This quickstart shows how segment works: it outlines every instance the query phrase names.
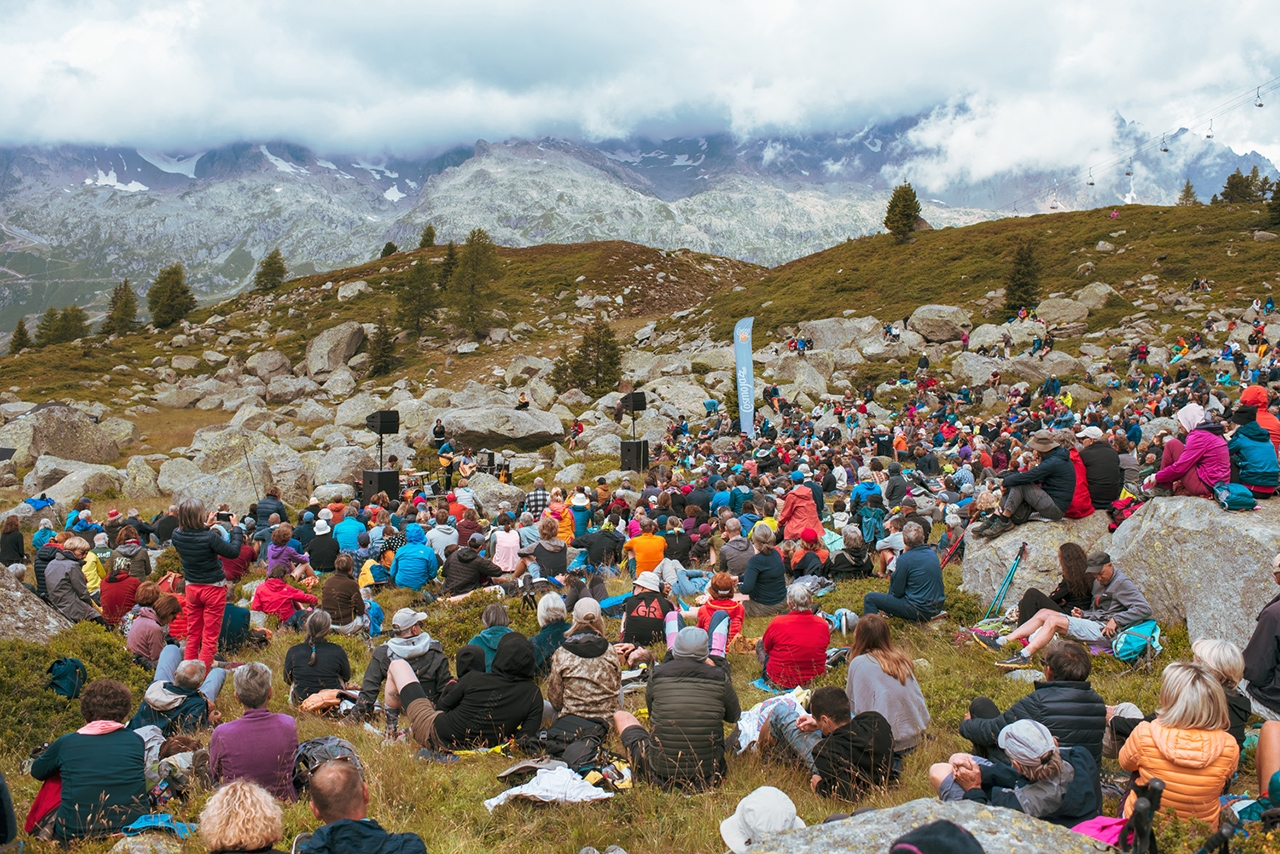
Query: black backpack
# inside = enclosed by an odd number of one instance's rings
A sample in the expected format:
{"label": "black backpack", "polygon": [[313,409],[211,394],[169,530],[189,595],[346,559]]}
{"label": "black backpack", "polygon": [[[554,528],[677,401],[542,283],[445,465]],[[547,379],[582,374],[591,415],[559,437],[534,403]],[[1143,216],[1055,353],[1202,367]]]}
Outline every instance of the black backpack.
{"label": "black backpack", "polygon": [[295,753],[293,782],[295,789],[300,792],[305,788],[312,773],[325,762],[337,759],[344,759],[353,762],[363,777],[363,767],[353,746],[349,741],[335,736],[329,735],[306,740],[299,745]]}

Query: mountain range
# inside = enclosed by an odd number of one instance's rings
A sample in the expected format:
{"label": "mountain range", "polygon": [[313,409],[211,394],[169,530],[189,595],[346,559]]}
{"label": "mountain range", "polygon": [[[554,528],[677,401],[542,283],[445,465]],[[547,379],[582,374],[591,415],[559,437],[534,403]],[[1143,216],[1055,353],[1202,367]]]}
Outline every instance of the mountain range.
{"label": "mountain range", "polygon": [[[424,224],[434,223],[440,241],[463,240],[473,227],[484,227],[500,245],[518,246],[620,239],[666,249],[684,248],[773,266],[878,230],[892,186],[934,155],[914,132],[927,115],[849,131],[740,140],[728,134],[658,140],[631,138],[587,143],[555,138],[476,143],[417,158],[326,155],[289,142],[241,142],[203,151],[176,153],[135,148],[67,146],[0,148],[0,329],[10,330],[18,318],[73,301],[100,310],[112,285],[127,276],[144,291],[160,268],[181,260],[198,295],[211,300],[245,288],[259,259],[278,246],[295,276],[330,269],[373,258],[387,241],[415,247]],[[1045,193],[1062,175],[1017,167],[981,180],[956,179],[939,188],[916,183],[926,221],[934,227],[955,226],[1010,215],[1010,202],[1039,193],[1018,205],[1018,213],[1136,203],[1171,204],[1188,178],[1208,197],[1236,167],[1276,173],[1275,165],[1254,152],[1240,154],[1197,133],[1181,132],[1168,138],[1168,152],[1149,150],[1121,168],[1098,174],[1094,184],[1065,180],[1059,193]],[[1140,128],[1116,118],[1113,149],[1124,152],[1149,141]]]}

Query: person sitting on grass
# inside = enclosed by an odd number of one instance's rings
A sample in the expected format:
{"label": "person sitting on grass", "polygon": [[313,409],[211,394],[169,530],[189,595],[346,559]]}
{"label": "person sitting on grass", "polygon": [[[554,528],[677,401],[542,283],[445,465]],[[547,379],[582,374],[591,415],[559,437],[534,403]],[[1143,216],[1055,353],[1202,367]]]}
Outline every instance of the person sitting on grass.
{"label": "person sitting on grass", "polygon": [[420,837],[413,833],[390,833],[368,816],[369,791],[360,767],[355,762],[331,760],[323,763],[311,775],[307,786],[311,811],[324,825],[317,829],[301,849],[302,854],[349,854],[354,851],[363,854],[425,854],[425,845]]}
{"label": "person sitting on grass", "polygon": [[270,792],[255,783],[245,780],[238,780],[220,786],[209,799],[200,813],[199,830],[201,840],[211,854],[236,854],[240,852],[254,852],[258,854],[281,854],[273,847],[284,839],[283,811]]}
{"label": "person sitting on grass", "polygon": [[271,540],[267,548],[267,568],[269,573],[277,567],[283,567],[294,580],[301,580],[305,578],[314,578],[315,574],[307,557],[297,551],[289,544],[293,537],[293,528],[287,523],[280,523],[271,534]]}
{"label": "person sitting on grass", "polygon": [[807,586],[796,583],[787,588],[788,613],[777,616],[771,620],[757,649],[766,677],[773,685],[787,689],[806,684],[826,671],[826,649],[830,640],[830,628],[826,620],[815,614],[812,593]]}
{"label": "person sitting on grass", "polygon": [[861,532],[856,525],[846,525],[842,531],[843,548],[831,555],[828,571],[830,579],[838,581],[848,578],[857,579],[869,577],[874,573],[875,567],[874,560],[868,549]]}
{"label": "person sitting on grass", "polygon": [[[1088,643],[1110,642],[1120,630],[1152,618],[1152,608],[1130,579],[1114,567],[1108,554],[1094,551],[1087,559],[1086,574],[1093,582],[1092,608],[1085,610],[1075,608],[1069,617],[1056,609],[1042,610],[1010,634],[983,642],[996,651],[1024,638],[1028,639],[1025,648],[996,664],[1003,669],[1021,669],[1030,667],[1032,656],[1047,645],[1058,634]],[[1008,649],[1018,649],[1016,643]]]}
{"label": "person sitting on grass", "polygon": [[291,715],[271,713],[266,707],[272,696],[272,671],[261,662],[248,662],[234,670],[233,682],[235,697],[244,707],[244,714],[238,719],[223,723],[214,730],[209,743],[209,769],[216,786],[238,780],[246,780],[263,787],[275,797],[292,802],[298,797],[293,782],[293,762],[298,743],[296,720]]}
{"label": "person sitting on grass", "polygon": [[349,636],[369,631],[369,621],[364,600],[354,574],[355,561],[352,555],[345,552],[336,557],[334,573],[324,581],[321,598],[321,608],[330,614],[334,631],[341,635]]}
{"label": "person sitting on grass", "polygon": [[704,630],[691,626],[679,630],[672,648],[673,658],[653,668],[646,690],[646,700],[652,732],[647,731],[633,714],[623,711],[614,713],[614,723],[637,777],[648,779],[666,788],[675,786],[700,789],[718,785],[726,773],[724,723],[737,723],[742,711],[726,665],[710,657],[709,636]]}
{"label": "person sitting on grass", "polygon": [[1031,719],[1021,719],[1002,728],[997,742],[1010,762],[989,761],[964,754],[954,754],[948,763],[937,763],[930,767],[930,779],[942,801],[970,800],[1014,810],[1068,829],[1098,816],[1102,805],[1098,768],[1089,751],[1081,747],[1060,748],[1047,727]]}
{"label": "person sitting on grass", "polygon": [[902,533],[905,550],[897,559],[888,593],[870,592],[864,595],[864,614],[884,613],[915,622],[925,622],[941,614],[945,601],[945,591],[939,559],[936,552],[925,541],[924,529],[917,523],[907,522]]}
{"label": "person sitting on grass", "polygon": [[858,620],[854,633],[845,689],[854,715],[869,711],[879,712],[889,721],[893,735],[893,759],[890,778],[896,781],[901,773],[903,757],[917,748],[923,740],[930,715],[914,671],[914,664],[907,652],[894,644],[888,621],[880,614],[868,614]]}
{"label": "person sitting on grass", "polygon": [[[374,647],[363,677],[356,710],[357,716],[366,717],[372,714],[379,694],[393,660],[407,662],[413,670],[427,698],[435,702],[448,684],[453,681],[449,660],[440,642],[424,631],[421,624],[429,615],[411,608],[401,608],[392,617],[391,629],[393,636],[384,644]],[[399,710],[384,706],[387,732],[394,733],[397,729]]]}
{"label": "person sitting on grass", "polygon": [[[1253,713],[1268,721],[1280,721],[1280,595],[1277,595],[1261,609],[1252,634],[1243,652],[1244,660],[1244,676],[1247,681],[1242,681],[1241,687],[1251,701]],[[1280,553],[1273,560],[1273,580],[1280,586]]]}
{"label": "person sitting on grass", "polygon": [[251,605],[251,610],[274,616],[278,619],[281,627],[295,631],[301,631],[311,611],[310,607],[319,604],[317,597],[289,584],[286,580],[289,570],[287,566],[281,564],[272,569],[265,580],[255,589]]}
{"label": "person sitting on grass", "polygon": [[960,734],[975,745],[975,754],[988,759],[1005,761],[998,744],[1001,731],[1016,720],[1029,719],[1045,725],[1060,746],[1083,747],[1093,758],[1096,766],[1100,767],[1107,716],[1106,702],[1090,687],[1091,659],[1087,651],[1078,644],[1067,641],[1055,641],[1046,648],[1043,681],[1037,681],[1033,691],[1002,713],[992,701],[985,697],[974,699],[960,727]]}
{"label": "person sitting on grass", "polygon": [[663,594],[661,582],[656,574],[650,571],[638,574],[633,585],[633,592],[623,603],[621,634],[622,642],[636,646],[648,646],[664,640],[666,615],[676,609],[673,603]]}
{"label": "person sitting on grass", "polygon": [[887,785],[893,756],[893,735],[888,721],[877,711],[867,711],[852,717],[848,696],[838,686],[824,686],[813,691],[808,714],[792,704],[776,706],[767,714],[760,731],[759,749],[762,755],[774,755],[789,763],[798,763],[809,772],[811,788],[818,794],[854,802],[866,789]]}
{"label": "person sitting on grass", "polygon": [[407,525],[405,531],[406,544],[396,550],[394,559],[388,571],[389,578],[398,587],[419,591],[429,582],[435,579],[442,560],[428,543],[422,526],[415,522]]}
{"label": "person sitting on grass", "polygon": [[352,675],[347,653],[340,645],[326,640],[332,628],[332,619],[328,612],[318,609],[312,611],[306,619],[306,633],[303,642],[290,647],[285,654],[283,673],[284,681],[292,686],[289,699],[293,703],[300,704],[313,694],[324,690],[343,689]]}
{"label": "person sitting on grass", "polygon": [[473,746],[491,747],[518,736],[536,736],[544,715],[543,697],[534,679],[534,649],[528,638],[512,631],[500,639],[490,673],[477,667],[463,670],[464,651],[472,650],[478,659],[482,653],[478,648],[466,646],[459,653],[459,678],[442,691],[437,702],[430,700],[409,662],[393,659],[388,668],[386,704],[409,720],[411,736],[423,750],[422,758],[441,759],[441,752]]}
{"label": "person sitting on grass", "polygon": [[786,568],[782,557],[775,545],[775,534],[768,525],[757,524],[752,532],[751,540],[755,553],[748,560],[738,586],[739,594],[746,597],[743,603],[746,615],[750,617],[771,617],[786,612]]}
{"label": "person sitting on grass", "polygon": [[485,671],[491,671],[498,646],[503,637],[513,631],[510,627],[510,616],[505,606],[498,603],[493,603],[485,607],[481,615],[482,631],[471,638],[467,644],[483,649],[485,654]]}
{"label": "person sitting on grass", "polygon": [[55,740],[32,763],[31,776],[42,782],[57,774],[61,775],[61,798],[53,821],[52,838],[65,842],[77,839],[103,837],[118,833],[148,811],[145,749],[143,740],[125,728],[132,706],[132,695],[128,686],[115,680],[97,679],[86,685],[80,697],[79,709],[87,725]]}
{"label": "person sitting on grass", "polygon": [[712,620],[716,613],[723,612],[729,615],[729,622],[727,642],[731,643],[741,633],[745,617],[745,607],[735,598],[736,584],[735,577],[726,572],[717,572],[711,578],[708,584],[706,601],[698,608],[696,622],[698,627],[710,632]]}
{"label": "person sitting on grass", "polygon": [[129,729],[136,730],[146,726],[158,726],[167,737],[218,724],[222,715],[213,707],[229,672],[219,666],[207,673],[203,662],[197,659],[182,661],[182,650],[174,645],[167,645],[159,657],[154,679],[148,688],[137,712],[129,722]]}
{"label": "person sitting on grass", "polygon": [[618,710],[621,691],[621,671],[619,659],[605,636],[605,628],[598,602],[591,599],[581,599],[575,604],[572,626],[562,645],[551,656],[545,698],[555,712],[555,728],[566,736],[565,742],[570,743],[586,735],[597,735],[603,742],[613,713]]}

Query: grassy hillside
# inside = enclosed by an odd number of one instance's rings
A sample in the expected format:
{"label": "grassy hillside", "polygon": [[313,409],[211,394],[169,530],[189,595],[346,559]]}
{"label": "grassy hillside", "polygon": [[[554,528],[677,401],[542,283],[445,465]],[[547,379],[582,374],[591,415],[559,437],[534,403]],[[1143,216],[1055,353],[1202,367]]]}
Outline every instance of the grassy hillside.
{"label": "grassy hillside", "polygon": [[[1197,275],[1216,281],[1215,300],[1220,307],[1238,299],[1247,302],[1263,291],[1262,282],[1280,278],[1280,241],[1254,242],[1253,230],[1269,228],[1266,207],[1214,206],[1188,207],[1126,206],[1016,218],[916,233],[911,241],[901,245],[889,234],[863,237],[777,267],[741,289],[712,299],[715,338],[727,341],[737,318],[754,314],[759,335],[766,338],[782,326],[810,319],[838,316],[849,310],[888,321],[901,318],[923,303],[944,303],[973,308],[974,301],[1003,286],[1011,266],[1013,250],[1023,241],[1032,241],[1041,267],[1042,294],[1069,292],[1093,281],[1103,281],[1122,291],[1123,282],[1149,274],[1159,275],[1161,286],[1184,288]],[[1098,241],[1112,242],[1116,252],[1097,252]],[[988,318],[995,323],[1006,318],[996,310]],[[977,311],[974,324],[983,322]]]}

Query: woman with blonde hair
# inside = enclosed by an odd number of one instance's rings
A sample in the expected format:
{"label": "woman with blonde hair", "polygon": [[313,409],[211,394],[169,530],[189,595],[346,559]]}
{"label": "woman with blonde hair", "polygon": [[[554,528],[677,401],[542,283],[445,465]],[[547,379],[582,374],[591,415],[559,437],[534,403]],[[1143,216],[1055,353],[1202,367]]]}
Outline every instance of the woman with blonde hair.
{"label": "woman with blonde hair", "polygon": [[228,783],[213,793],[200,814],[199,829],[201,839],[210,852],[225,854],[283,854],[273,847],[284,839],[283,816],[282,809],[270,793],[257,784],[242,780]]}
{"label": "woman with blonde hair", "polygon": [[1222,685],[1226,699],[1228,712],[1228,732],[1236,741],[1238,746],[1243,747],[1246,725],[1251,713],[1251,700],[1239,690],[1239,684],[1244,678],[1244,657],[1239,647],[1227,640],[1199,638],[1192,645],[1194,663],[1202,664]]}
{"label": "woman with blonde hair", "polygon": [[[1180,819],[1196,818],[1217,829],[1220,809],[1219,796],[1236,769],[1240,754],[1239,747],[1226,731],[1229,721],[1226,697],[1218,677],[1205,664],[1176,662],[1165,668],[1159,695],[1159,709],[1155,721],[1139,723],[1120,750],[1118,760],[1122,768],[1136,773],[1135,784],[1144,785],[1157,778],[1165,783],[1161,808],[1172,807]],[[1124,816],[1131,816],[1137,795],[1132,791],[1124,803]]]}
{"label": "woman with blonde hair", "polygon": [[893,642],[889,623],[883,615],[872,613],[862,617],[855,628],[846,685],[853,716],[868,711],[877,711],[889,721],[894,737],[891,779],[895,780],[900,776],[903,756],[918,747],[922,741],[930,716],[921,690],[915,676],[912,658]]}

